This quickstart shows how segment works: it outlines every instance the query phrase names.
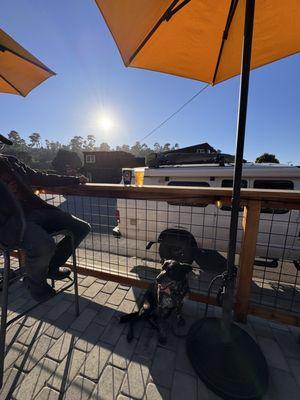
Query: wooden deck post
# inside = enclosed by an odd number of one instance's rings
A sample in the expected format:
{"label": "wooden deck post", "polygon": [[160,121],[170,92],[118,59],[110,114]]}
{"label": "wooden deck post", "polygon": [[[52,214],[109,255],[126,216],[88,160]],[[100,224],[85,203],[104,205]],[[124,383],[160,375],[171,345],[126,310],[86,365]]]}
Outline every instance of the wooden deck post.
{"label": "wooden deck post", "polygon": [[244,233],[241,248],[239,262],[239,274],[235,307],[235,320],[239,322],[246,322],[250,300],[251,289],[253,273],[253,268],[256,252],[256,247],[260,216],[261,202],[259,201],[250,201],[247,206],[244,207],[243,218],[242,224]]}

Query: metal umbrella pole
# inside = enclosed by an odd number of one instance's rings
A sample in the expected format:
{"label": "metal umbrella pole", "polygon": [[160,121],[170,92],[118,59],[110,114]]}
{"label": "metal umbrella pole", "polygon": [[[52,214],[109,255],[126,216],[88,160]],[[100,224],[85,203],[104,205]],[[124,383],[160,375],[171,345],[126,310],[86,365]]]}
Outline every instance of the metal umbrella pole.
{"label": "metal umbrella pole", "polygon": [[252,43],[255,0],[246,0],[244,36],[242,59],[242,67],[240,89],[236,150],[234,174],[234,182],[232,198],[232,206],[227,264],[227,274],[223,307],[223,319],[206,317],[194,323],[187,336],[187,352],[190,360],[198,375],[206,384],[212,390],[223,398],[234,400],[242,399],[247,400],[259,399],[267,392],[269,375],[266,361],[259,347],[249,334],[232,321],[232,311],[234,298],[235,276],[235,257],[239,211],[240,191],[247,108]]}
{"label": "metal umbrella pole", "polygon": [[224,323],[228,326],[232,320],[232,313],[234,298],[235,276],[236,275],[235,260],[239,212],[240,192],[242,173],[245,134],[247,111],[251,56],[254,18],[255,4],[255,0],[246,0],[244,37],[241,72],[239,106],[237,123],[236,146],[234,173],[234,180],[232,198],[232,206],[229,236],[229,242],[227,256],[227,283],[225,287],[225,291],[223,305],[223,315]]}

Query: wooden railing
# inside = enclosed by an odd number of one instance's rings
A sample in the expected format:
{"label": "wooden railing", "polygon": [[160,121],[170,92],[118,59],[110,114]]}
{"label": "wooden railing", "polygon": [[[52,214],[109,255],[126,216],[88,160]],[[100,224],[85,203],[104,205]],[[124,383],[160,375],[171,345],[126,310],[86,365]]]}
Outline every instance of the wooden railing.
{"label": "wooden railing", "polygon": [[[235,306],[235,317],[237,321],[245,322],[249,313],[300,326],[300,316],[273,309],[250,305],[250,295],[255,255],[261,208],[282,208],[290,210],[300,210],[300,191],[278,190],[241,189],[240,205],[244,207],[243,216],[243,238],[239,260],[239,269]],[[163,201],[187,205],[215,204],[219,206],[231,204],[232,188],[214,188],[151,186],[138,187],[109,184],[87,184],[67,187],[54,187],[43,189],[45,193],[67,195],[74,195],[105,198]],[[193,293],[190,298],[215,304],[215,299],[208,300],[207,296],[201,294]],[[124,282],[124,278],[104,273],[100,273],[103,278]],[[131,278],[125,278],[126,282],[130,284],[145,287],[145,282],[138,281]],[[87,274],[99,276],[98,271],[81,268],[80,272]]]}

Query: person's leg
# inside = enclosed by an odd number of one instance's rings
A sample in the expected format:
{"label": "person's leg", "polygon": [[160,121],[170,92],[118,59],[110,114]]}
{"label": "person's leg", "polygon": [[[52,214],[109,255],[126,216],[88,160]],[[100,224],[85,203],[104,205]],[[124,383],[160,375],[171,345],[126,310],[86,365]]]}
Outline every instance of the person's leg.
{"label": "person's leg", "polygon": [[[90,225],[84,221],[72,215],[62,211],[59,209],[47,209],[39,211],[41,223],[42,227],[50,234],[62,230],[68,230],[73,233],[75,249],[87,235],[90,231]],[[70,237],[65,237],[56,245],[56,249],[54,254],[49,264],[49,271],[57,271],[68,259],[72,254],[72,245]]]}
{"label": "person's leg", "polygon": [[53,239],[44,229],[34,222],[26,221],[26,228],[24,234],[24,238],[21,246],[25,251],[26,256],[25,259],[25,269],[27,277],[24,279],[24,283],[31,293],[32,296],[35,300],[40,301],[53,295],[56,292],[47,284],[47,280],[49,263],[55,252],[55,243]]}

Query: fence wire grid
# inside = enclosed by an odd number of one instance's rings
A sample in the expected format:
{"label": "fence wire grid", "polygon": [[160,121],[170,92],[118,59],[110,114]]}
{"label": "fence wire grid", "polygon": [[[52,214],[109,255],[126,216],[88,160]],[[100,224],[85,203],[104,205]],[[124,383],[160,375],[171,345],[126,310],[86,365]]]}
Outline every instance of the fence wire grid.
{"label": "fence wire grid", "polygon": [[[207,289],[212,278],[226,269],[226,257],[229,235],[230,209],[226,207],[218,208],[212,204],[193,207],[157,201],[104,198],[99,197],[50,195],[42,195],[46,201],[90,223],[91,232],[78,248],[78,261],[80,266],[99,271],[140,280],[151,282],[161,270],[161,255],[170,256],[180,253],[183,258],[192,256],[194,269],[190,276],[190,287],[193,292],[207,294]],[[300,270],[299,211],[262,209],[260,220],[253,277],[252,281],[251,304],[264,306],[296,313],[300,312]],[[238,232],[237,253],[241,250],[242,236],[242,211],[240,217]],[[157,244],[160,234],[168,230],[167,239]],[[113,230],[118,227],[120,238],[114,237]],[[216,295],[219,286],[215,286],[212,291],[212,296]],[[185,234],[189,232],[186,238],[178,234],[178,229]],[[146,249],[148,242],[154,242],[150,249]],[[177,248],[180,242],[184,250]],[[235,258],[237,265],[239,256]]]}

